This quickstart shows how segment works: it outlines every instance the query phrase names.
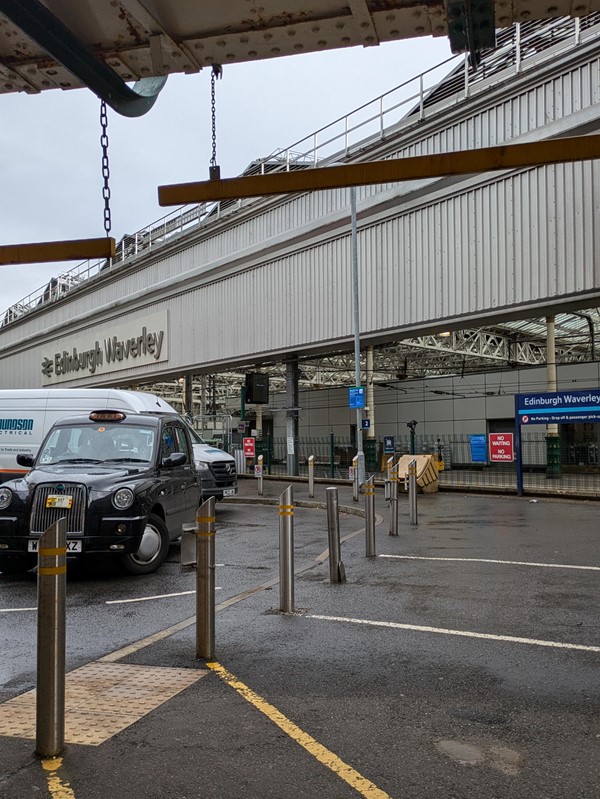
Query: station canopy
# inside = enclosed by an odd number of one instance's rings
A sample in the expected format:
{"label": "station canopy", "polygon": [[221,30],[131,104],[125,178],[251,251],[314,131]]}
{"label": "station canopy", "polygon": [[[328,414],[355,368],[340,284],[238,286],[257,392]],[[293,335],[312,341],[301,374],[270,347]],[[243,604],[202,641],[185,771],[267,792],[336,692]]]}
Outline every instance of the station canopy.
{"label": "station canopy", "polygon": [[[117,80],[123,85],[143,81],[137,93],[148,97],[158,90],[148,82],[176,73],[194,73],[204,68],[353,46],[374,46],[390,41],[425,36],[448,36],[452,51],[476,53],[495,44],[496,31],[517,22],[583,15],[600,10],[600,0],[583,0],[578,4],[558,0],[548,3],[537,0],[420,0],[260,0],[76,0],[0,0],[0,93],[15,92],[37,93],[52,88],[66,89],[87,86],[109,102],[119,94]],[[131,117],[145,111],[130,112]]]}

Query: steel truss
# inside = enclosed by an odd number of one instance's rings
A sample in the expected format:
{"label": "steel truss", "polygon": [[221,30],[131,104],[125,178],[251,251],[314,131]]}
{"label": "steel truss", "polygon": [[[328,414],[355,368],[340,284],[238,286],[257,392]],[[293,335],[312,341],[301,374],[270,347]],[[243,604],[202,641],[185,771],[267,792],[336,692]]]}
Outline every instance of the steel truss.
{"label": "steel truss", "polygon": [[[425,335],[375,347],[373,380],[375,384],[441,375],[463,374],[508,368],[546,365],[546,325],[544,319],[511,322],[492,328],[454,330],[447,333]],[[285,362],[279,363],[257,363],[245,368],[211,375],[199,375],[194,377],[192,396],[194,407],[202,408],[211,413],[224,413],[240,409],[240,389],[244,385],[246,372],[260,371],[269,374],[271,392],[277,394],[285,391]],[[600,335],[600,310],[594,309],[582,312],[556,314],[557,363],[587,362],[596,358],[596,341]],[[354,385],[354,356],[352,351],[339,351],[320,356],[300,356],[299,384],[301,389],[317,389]],[[141,387],[158,393],[178,408],[182,406],[183,383],[181,379]],[[362,366],[363,381],[366,380],[363,349]]]}

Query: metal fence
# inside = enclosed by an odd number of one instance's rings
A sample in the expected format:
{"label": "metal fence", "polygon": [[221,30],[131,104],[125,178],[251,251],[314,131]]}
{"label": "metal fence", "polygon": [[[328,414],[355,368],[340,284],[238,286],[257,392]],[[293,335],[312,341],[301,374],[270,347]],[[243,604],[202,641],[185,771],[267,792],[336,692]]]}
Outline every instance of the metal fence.
{"label": "metal fence", "polygon": [[[600,498],[600,449],[595,441],[562,444],[560,471],[549,474],[546,468],[546,439],[544,433],[523,432],[522,437],[523,481],[525,493]],[[440,484],[449,488],[517,492],[516,463],[473,462],[471,454],[471,437],[469,433],[434,436],[414,435],[414,453],[441,456],[443,467],[439,474]],[[295,442],[298,459],[298,474],[306,477],[308,456],[315,456],[315,476],[333,479],[348,479],[353,456],[357,453],[352,439],[332,435],[325,437],[302,437]],[[263,454],[266,472],[276,475],[287,474],[287,439],[282,437],[257,441],[257,454]],[[392,455],[383,453],[383,443],[378,441],[372,452],[371,463],[367,458],[367,474],[382,479],[384,460]],[[411,452],[411,435],[395,436],[395,458]]]}

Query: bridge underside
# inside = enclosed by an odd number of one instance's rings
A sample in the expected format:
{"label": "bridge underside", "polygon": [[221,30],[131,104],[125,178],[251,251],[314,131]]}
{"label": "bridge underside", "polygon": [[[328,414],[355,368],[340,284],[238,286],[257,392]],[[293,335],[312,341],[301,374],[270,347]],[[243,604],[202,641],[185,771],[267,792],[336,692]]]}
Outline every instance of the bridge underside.
{"label": "bridge underside", "polygon": [[339,0],[273,0],[264,6],[247,0],[230,0],[220,3],[191,0],[155,0],[151,4],[136,0],[81,0],[73,4],[59,0],[0,0],[0,93],[21,91],[34,94],[47,89],[89,87],[121,113],[134,117],[150,109],[165,77],[174,73],[194,73],[206,68],[304,53],[359,46],[368,47],[402,39],[426,36],[448,36],[453,53],[468,52],[474,65],[480,51],[496,45],[496,31],[517,23],[600,12],[600,0],[588,0],[580,6],[561,0],[548,4],[530,0],[481,0],[475,4],[464,0],[350,0],[344,3]]}

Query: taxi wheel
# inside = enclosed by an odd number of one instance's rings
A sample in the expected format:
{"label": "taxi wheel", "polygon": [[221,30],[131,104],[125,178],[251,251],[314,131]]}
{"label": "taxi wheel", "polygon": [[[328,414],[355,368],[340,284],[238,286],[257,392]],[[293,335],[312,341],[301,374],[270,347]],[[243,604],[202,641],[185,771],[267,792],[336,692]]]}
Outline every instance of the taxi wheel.
{"label": "taxi wheel", "polygon": [[36,565],[37,559],[28,555],[19,555],[11,556],[8,555],[4,556],[0,556],[0,572],[6,575],[13,575],[24,574],[30,570]]}
{"label": "taxi wheel", "polygon": [[140,575],[154,573],[167,557],[170,544],[168,530],[160,517],[152,514],[148,518],[139,548],[136,552],[123,555],[121,561],[126,571],[131,574]]}

